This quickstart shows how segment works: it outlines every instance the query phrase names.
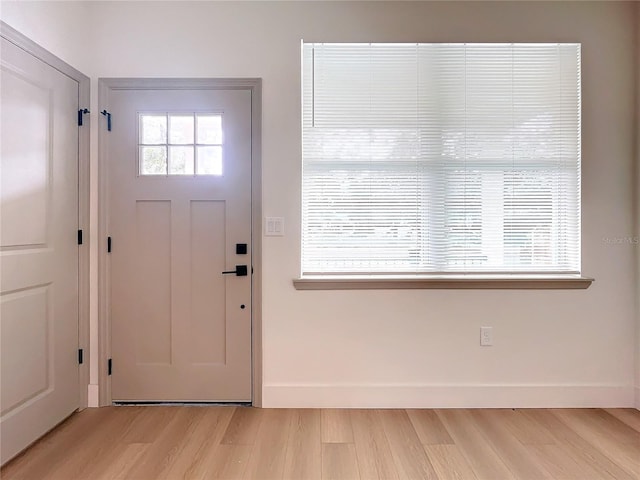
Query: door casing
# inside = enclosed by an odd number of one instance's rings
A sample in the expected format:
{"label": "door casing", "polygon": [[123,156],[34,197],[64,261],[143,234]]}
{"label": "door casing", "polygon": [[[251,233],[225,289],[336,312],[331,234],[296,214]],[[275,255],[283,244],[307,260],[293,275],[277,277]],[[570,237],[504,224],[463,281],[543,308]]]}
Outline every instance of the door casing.
{"label": "door casing", "polygon": [[[90,300],[90,270],[89,216],[90,208],[90,136],[91,114],[84,114],[83,119],[83,126],[79,126],[78,137],[78,229],[83,230],[83,244],[79,246],[78,255],[78,300],[78,348],[83,350],[83,363],[79,365],[79,410],[88,407],[88,400],[90,344],[89,332]],[[0,20],[0,36],[4,38],[29,54],[74,80],[79,84],[78,98],[80,108],[89,108],[90,100],[90,79],[85,75],[27,37]]]}
{"label": "door casing", "polygon": [[[99,111],[109,111],[109,94],[111,90],[146,89],[182,89],[187,90],[208,89],[231,90],[249,90],[251,94],[251,233],[251,249],[253,257],[253,273],[251,277],[252,311],[251,325],[252,333],[252,406],[262,407],[261,276],[261,240],[262,236],[261,179],[261,100],[262,80],[258,78],[200,78],[196,79],[180,78],[100,78],[98,83]],[[108,361],[111,356],[110,283],[111,279],[110,275],[107,248],[108,227],[110,214],[108,204],[109,181],[107,164],[108,160],[108,134],[106,116],[100,119],[98,149],[99,208],[98,215],[98,249],[99,253],[98,274],[98,293],[99,379],[99,406],[112,405],[111,383],[108,373]],[[113,117],[113,122],[119,121]]]}

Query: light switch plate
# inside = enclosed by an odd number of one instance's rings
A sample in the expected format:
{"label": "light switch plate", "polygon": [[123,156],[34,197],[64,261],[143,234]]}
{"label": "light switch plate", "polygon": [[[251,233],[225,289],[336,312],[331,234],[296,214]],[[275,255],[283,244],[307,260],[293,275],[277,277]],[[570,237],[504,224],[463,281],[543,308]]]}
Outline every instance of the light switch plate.
{"label": "light switch plate", "polygon": [[284,236],[284,217],[265,217],[265,236]]}

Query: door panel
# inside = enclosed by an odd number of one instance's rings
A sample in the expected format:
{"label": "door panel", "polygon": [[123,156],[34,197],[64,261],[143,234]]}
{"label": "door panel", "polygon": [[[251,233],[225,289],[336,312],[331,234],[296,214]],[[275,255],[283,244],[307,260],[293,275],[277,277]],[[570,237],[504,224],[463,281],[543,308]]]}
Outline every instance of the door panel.
{"label": "door panel", "polygon": [[78,83],[15,46],[3,38],[0,80],[1,149],[0,154],[0,288],[1,462],[5,462],[77,409],[79,400],[78,333],[78,249],[76,238],[78,223]]}
{"label": "door panel", "polygon": [[1,236],[2,247],[21,246],[41,246],[46,243],[47,231],[47,200],[50,193],[49,183],[50,157],[48,153],[49,143],[49,123],[51,112],[51,92],[46,85],[34,83],[13,65],[3,65],[2,72],[3,104],[3,118],[31,128],[18,129],[12,128],[8,135],[3,135],[2,189],[0,194],[2,199]]}
{"label": "door panel", "polygon": [[[137,365],[171,364],[171,202],[164,200],[143,201],[137,200],[135,204],[136,239],[134,257],[135,270],[132,272],[134,281],[130,286],[133,296],[130,307],[133,318],[137,320],[130,324],[135,330],[134,336],[136,340],[135,357]],[[122,241],[118,235],[118,244]]]}
{"label": "door panel", "polygon": [[[112,373],[112,396],[114,401],[251,401],[251,276],[222,275],[237,265],[247,265],[251,270],[251,253],[236,255],[236,243],[251,244],[251,94],[249,90],[188,89],[114,89],[108,94],[113,129],[107,136],[109,155],[109,231],[114,243],[110,259],[111,276]],[[150,176],[139,172],[157,172]]]}
{"label": "door panel", "polygon": [[219,274],[226,269],[224,247],[225,243],[225,201],[191,201],[191,252],[190,256],[191,278],[191,329],[194,341],[190,349],[191,361],[196,364],[217,364],[224,365],[226,361],[226,322],[211,322],[211,312],[218,310],[217,315],[222,317],[226,314],[220,308],[225,305],[225,277]]}

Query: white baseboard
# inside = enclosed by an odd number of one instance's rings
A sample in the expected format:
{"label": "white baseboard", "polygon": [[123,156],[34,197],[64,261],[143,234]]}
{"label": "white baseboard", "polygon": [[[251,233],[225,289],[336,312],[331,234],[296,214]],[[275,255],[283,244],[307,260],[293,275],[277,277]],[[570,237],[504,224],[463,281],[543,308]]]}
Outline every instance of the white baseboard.
{"label": "white baseboard", "polygon": [[276,385],[263,385],[263,408],[560,408],[595,407],[610,408],[639,406],[640,390],[631,386],[601,385]]}
{"label": "white baseboard", "polygon": [[640,410],[640,386],[636,386],[635,389],[635,408],[639,410]]}

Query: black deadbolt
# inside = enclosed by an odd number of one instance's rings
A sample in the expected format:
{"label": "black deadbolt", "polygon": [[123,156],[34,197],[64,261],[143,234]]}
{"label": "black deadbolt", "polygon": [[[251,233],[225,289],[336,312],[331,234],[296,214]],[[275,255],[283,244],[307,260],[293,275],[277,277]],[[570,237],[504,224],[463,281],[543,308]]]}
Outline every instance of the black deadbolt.
{"label": "black deadbolt", "polygon": [[246,255],[247,253],[247,244],[243,243],[237,243],[236,246],[236,254],[239,255]]}

